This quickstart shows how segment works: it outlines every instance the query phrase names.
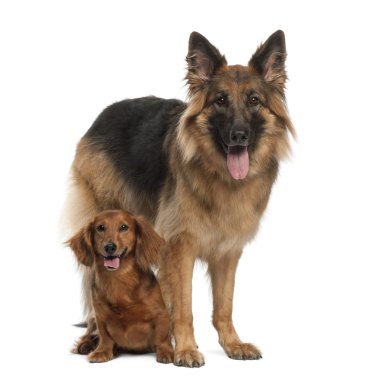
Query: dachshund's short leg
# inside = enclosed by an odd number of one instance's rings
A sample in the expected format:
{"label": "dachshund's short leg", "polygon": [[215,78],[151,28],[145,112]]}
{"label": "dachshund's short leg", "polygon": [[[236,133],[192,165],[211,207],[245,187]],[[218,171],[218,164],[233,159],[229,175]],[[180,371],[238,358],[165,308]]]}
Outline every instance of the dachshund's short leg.
{"label": "dachshund's short leg", "polygon": [[96,316],[96,321],[98,329],[99,341],[98,347],[92,352],[88,356],[88,360],[92,363],[96,363],[105,362],[113,359],[114,355],[113,349],[114,347],[114,342],[108,332],[107,332],[105,323]]}
{"label": "dachshund's short leg", "polygon": [[166,364],[173,363],[174,357],[174,351],[171,343],[170,324],[169,317],[165,309],[158,317],[155,324],[154,338],[155,338],[154,346],[156,347],[156,358],[158,362]]}

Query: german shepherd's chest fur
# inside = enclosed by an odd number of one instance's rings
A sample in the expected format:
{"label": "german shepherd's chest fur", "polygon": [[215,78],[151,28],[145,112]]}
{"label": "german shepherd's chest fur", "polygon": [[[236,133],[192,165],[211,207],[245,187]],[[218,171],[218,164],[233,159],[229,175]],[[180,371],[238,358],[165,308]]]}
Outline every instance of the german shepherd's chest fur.
{"label": "german shepherd's chest fur", "polygon": [[203,167],[198,163],[179,164],[176,159],[176,168],[171,167],[174,178],[164,187],[156,220],[156,227],[167,241],[174,237],[185,234],[190,235],[193,240],[197,241],[196,255],[206,259],[210,255],[228,253],[234,251],[240,251],[246,243],[252,239],[257,232],[261,216],[267,205],[272,185],[275,180],[278,168],[277,163],[261,175],[239,182],[223,181],[217,173],[210,174],[204,171]]}

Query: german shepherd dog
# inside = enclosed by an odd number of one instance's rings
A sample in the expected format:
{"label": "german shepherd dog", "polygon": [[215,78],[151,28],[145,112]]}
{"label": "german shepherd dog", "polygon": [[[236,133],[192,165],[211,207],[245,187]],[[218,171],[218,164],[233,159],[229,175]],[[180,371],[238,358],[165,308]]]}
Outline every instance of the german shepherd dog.
{"label": "german shepherd dog", "polygon": [[[204,364],[203,355],[198,351],[193,331],[192,300],[192,277],[195,260],[199,259],[207,263],[212,285],[213,301],[213,323],[219,335],[219,342],[228,356],[233,359],[258,359],[262,357],[260,352],[253,344],[241,342],[232,323],[233,292],[236,268],[244,247],[255,235],[268,201],[272,186],[277,176],[279,163],[289,150],[289,132],[294,136],[294,130],[287,111],[284,92],[286,77],[285,67],[286,53],[284,32],[278,30],[259,46],[247,65],[227,65],[226,58],[204,37],[194,31],[190,36],[187,59],[188,69],[186,77],[189,90],[189,98],[187,103],[178,100],[149,97],[120,101],[106,108],[79,142],[72,168],[71,227],[76,231],[100,212],[107,209],[125,209],[134,214],[142,214],[154,224],[157,231],[166,241],[161,257],[158,275],[162,293],[169,312],[175,344],[174,363],[179,366],[198,367]],[[92,275],[87,267],[84,271],[83,282],[86,310],[89,315],[90,327],[95,324],[91,300]]]}

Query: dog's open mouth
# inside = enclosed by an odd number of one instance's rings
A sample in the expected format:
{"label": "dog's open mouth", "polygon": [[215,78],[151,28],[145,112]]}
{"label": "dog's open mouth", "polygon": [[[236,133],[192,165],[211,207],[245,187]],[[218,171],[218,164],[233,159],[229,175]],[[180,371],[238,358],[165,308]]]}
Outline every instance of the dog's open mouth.
{"label": "dog's open mouth", "polygon": [[247,176],[249,169],[249,159],[248,146],[241,145],[231,146],[226,144],[218,132],[218,139],[226,155],[227,159],[227,166],[230,174],[234,179],[238,180],[242,180]]}
{"label": "dog's open mouth", "polygon": [[229,146],[227,154],[227,166],[230,173],[233,178],[237,180],[242,180],[247,176],[249,169],[249,156],[247,146]]}
{"label": "dog's open mouth", "polygon": [[104,256],[104,266],[107,270],[112,271],[114,271],[118,269],[120,265],[120,260],[123,255],[127,252],[127,248],[125,248],[123,252],[120,255],[116,256]]}
{"label": "dog's open mouth", "polygon": [[107,256],[109,257],[104,257],[104,265],[107,270],[113,271],[119,268],[120,262],[120,257],[114,256]]}

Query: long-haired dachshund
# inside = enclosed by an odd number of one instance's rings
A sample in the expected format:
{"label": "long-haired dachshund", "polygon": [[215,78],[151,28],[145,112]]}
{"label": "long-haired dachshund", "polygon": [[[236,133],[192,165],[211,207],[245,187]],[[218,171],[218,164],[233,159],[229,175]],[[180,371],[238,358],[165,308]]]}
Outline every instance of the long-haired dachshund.
{"label": "long-haired dachshund", "polygon": [[98,333],[96,339],[92,339],[91,330],[77,342],[74,352],[88,354],[89,362],[103,362],[113,359],[118,349],[136,352],[156,352],[157,362],[168,363],[173,362],[173,350],[170,340],[169,317],[166,310],[158,283],[151,269],[151,265],[158,263],[159,251],[165,242],[142,216],[135,217],[129,213],[118,210],[109,210],[98,214],[93,221],[84,227],[72,238],[67,243],[75,253],[78,263],[91,268],[94,278],[92,289],[92,301]]}

